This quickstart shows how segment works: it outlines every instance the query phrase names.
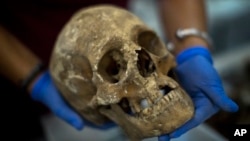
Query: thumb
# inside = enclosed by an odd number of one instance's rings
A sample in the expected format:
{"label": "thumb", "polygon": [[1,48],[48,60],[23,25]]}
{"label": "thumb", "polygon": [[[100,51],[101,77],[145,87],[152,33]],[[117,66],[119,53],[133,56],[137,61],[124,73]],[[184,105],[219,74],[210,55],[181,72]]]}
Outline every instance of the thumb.
{"label": "thumb", "polygon": [[67,104],[66,106],[66,103],[62,102],[58,103],[57,103],[59,108],[52,109],[55,114],[56,115],[60,118],[64,120],[68,123],[74,127],[78,130],[80,130],[84,127],[84,123],[81,117],[69,108]]}
{"label": "thumb", "polygon": [[203,87],[203,89],[202,89],[207,96],[209,96],[210,100],[211,98],[213,102],[223,110],[229,112],[237,112],[239,108],[237,104],[226,95],[222,87],[223,86],[213,86],[211,87]]}

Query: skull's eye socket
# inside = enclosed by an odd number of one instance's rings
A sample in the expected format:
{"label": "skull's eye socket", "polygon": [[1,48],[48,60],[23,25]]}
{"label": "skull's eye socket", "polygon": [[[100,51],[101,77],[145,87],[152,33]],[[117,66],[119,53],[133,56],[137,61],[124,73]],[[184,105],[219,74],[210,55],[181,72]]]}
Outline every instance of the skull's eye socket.
{"label": "skull's eye socket", "polygon": [[177,76],[174,71],[174,68],[171,68],[168,73],[167,75],[177,81]]}
{"label": "skull's eye socket", "polygon": [[139,34],[137,38],[137,41],[138,45],[142,47],[144,49],[153,54],[157,56],[162,56],[166,54],[166,50],[165,47],[159,38],[154,32],[150,31],[144,31],[140,33]]}
{"label": "skull's eye socket", "polygon": [[145,50],[139,50],[141,51],[137,51],[138,57],[137,65],[139,72],[143,77],[147,77],[148,76],[156,70],[154,69],[156,69],[154,64],[152,60],[148,54]]}
{"label": "skull's eye socket", "polygon": [[124,59],[123,61],[122,53],[117,50],[113,50],[108,52],[103,56],[98,65],[98,70],[99,74],[103,77],[103,79],[107,80],[109,82],[113,83],[117,83],[120,79],[120,77],[122,70],[126,70],[126,65]]}

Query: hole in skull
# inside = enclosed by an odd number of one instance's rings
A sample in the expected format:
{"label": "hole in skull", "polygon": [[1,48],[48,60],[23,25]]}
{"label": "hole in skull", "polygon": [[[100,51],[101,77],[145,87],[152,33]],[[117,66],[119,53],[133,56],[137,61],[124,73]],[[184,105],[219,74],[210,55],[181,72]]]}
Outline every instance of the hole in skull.
{"label": "hole in skull", "polygon": [[138,55],[137,67],[138,67],[139,72],[143,77],[147,77],[148,76],[156,70],[154,69],[156,69],[154,64],[152,60],[146,51],[142,49],[143,50],[137,51]]}
{"label": "hole in skull", "polygon": [[165,46],[163,44],[159,38],[154,32],[150,31],[144,31],[140,33],[137,38],[137,41],[140,46],[145,49],[151,53],[152,53],[157,56],[163,56],[166,52]]}
{"label": "hole in skull", "polygon": [[173,89],[166,85],[167,86],[160,87],[160,91],[162,95],[167,95],[172,89],[173,91]]}
{"label": "hole in skull", "polygon": [[126,66],[125,62],[122,58],[122,53],[117,50],[112,50],[105,54],[101,60],[100,61],[98,65],[98,71],[104,79],[112,83],[117,83],[119,81],[120,77],[120,75],[121,71],[127,69],[125,68]]}

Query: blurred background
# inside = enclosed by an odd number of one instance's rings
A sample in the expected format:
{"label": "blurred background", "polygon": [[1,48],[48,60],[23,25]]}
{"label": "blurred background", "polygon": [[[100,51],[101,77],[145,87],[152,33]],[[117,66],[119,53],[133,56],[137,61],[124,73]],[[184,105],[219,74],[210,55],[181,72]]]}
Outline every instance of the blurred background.
{"label": "blurred background", "polygon": [[[207,13],[209,24],[209,33],[213,39],[214,43],[214,48],[212,52],[214,59],[214,64],[216,68],[221,76],[224,86],[228,95],[239,104],[240,108],[239,112],[232,114],[220,112],[204,123],[181,137],[172,141],[190,140],[195,141],[209,141],[213,140],[220,141],[224,141],[228,140],[229,135],[225,132],[226,124],[250,124],[250,26],[250,0],[206,0]],[[115,128],[110,130],[104,131],[95,130],[87,127],[84,131],[77,131],[53,115],[45,115],[41,120],[46,136],[46,141],[104,141],[125,141],[127,140],[125,136],[119,128]],[[161,24],[159,21],[157,5],[156,5],[155,0],[132,0],[129,7],[132,12],[138,16],[149,26],[154,29],[163,40],[167,41],[163,34]],[[145,141],[156,141],[158,138],[151,138],[149,139],[145,139]]]}

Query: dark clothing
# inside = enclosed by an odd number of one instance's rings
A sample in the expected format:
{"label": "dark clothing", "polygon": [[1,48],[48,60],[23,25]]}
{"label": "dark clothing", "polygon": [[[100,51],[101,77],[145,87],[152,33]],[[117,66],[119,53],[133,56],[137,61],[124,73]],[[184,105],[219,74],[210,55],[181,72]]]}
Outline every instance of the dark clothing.
{"label": "dark clothing", "polygon": [[[48,65],[52,49],[58,34],[63,26],[76,11],[84,7],[96,4],[111,4],[126,8],[127,0],[0,0],[0,24],[8,30],[33,52],[47,65]],[[15,140],[34,141],[35,138],[43,135],[43,134],[39,118],[46,110],[44,106],[31,100],[29,95],[22,92],[0,76],[1,102],[1,121],[2,122],[1,126],[4,131],[2,135],[6,135],[8,140]],[[6,134],[10,133],[10,135]]]}

